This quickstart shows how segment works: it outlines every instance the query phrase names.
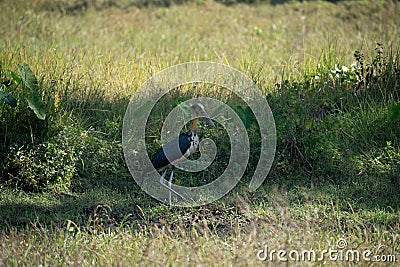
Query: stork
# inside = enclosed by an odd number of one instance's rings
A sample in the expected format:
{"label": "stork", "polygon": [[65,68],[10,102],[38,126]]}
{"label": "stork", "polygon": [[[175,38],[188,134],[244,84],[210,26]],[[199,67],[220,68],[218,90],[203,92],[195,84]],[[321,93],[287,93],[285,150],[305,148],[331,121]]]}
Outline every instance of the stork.
{"label": "stork", "polygon": [[[177,137],[164,145],[158,149],[152,158],[151,162],[153,166],[157,170],[171,165],[186,159],[191,155],[197,151],[199,143],[198,128],[198,118],[203,117],[208,124],[214,128],[217,128],[206,112],[203,105],[199,103],[196,103],[191,106],[193,117],[190,128],[187,132],[182,133]],[[169,190],[169,203],[171,206],[171,192],[178,196],[185,201],[188,201],[177,192],[171,188],[174,173],[172,169],[167,186],[165,183],[165,177],[168,170],[165,170],[159,181],[161,185]],[[152,166],[149,166],[143,170],[142,177],[152,170],[153,170]]]}

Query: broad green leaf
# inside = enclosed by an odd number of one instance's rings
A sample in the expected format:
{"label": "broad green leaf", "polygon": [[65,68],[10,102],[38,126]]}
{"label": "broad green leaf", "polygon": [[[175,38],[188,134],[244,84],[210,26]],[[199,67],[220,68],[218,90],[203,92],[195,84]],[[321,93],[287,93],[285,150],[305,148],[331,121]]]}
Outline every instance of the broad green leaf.
{"label": "broad green leaf", "polygon": [[31,95],[26,97],[26,99],[28,102],[29,107],[31,108],[39,119],[44,120],[46,117],[45,107],[42,101],[41,102],[37,95],[32,93]]}
{"label": "broad green leaf", "polygon": [[10,93],[3,90],[0,90],[0,102],[3,102],[9,105],[13,108],[15,108],[17,104],[17,100],[13,97],[12,97]]}
{"label": "broad green leaf", "polygon": [[25,62],[21,67],[21,65],[17,65],[19,74],[25,86],[29,88],[33,94],[38,94],[39,89],[38,82],[35,76],[29,67]]}
{"label": "broad green leaf", "polygon": [[38,82],[35,76],[29,67],[25,62],[22,66],[18,64],[18,71],[22,81],[25,86],[30,89],[30,93],[26,98],[28,102],[29,107],[32,109],[38,118],[44,120],[46,116],[46,113],[45,106],[41,100],[39,96],[39,89]]}

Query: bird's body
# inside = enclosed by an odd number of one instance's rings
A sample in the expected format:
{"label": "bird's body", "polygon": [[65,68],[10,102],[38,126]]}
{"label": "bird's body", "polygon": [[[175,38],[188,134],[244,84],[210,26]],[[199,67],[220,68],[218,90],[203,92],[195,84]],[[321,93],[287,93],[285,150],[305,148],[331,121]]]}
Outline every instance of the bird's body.
{"label": "bird's body", "polygon": [[[214,124],[208,115],[205,111],[203,105],[196,103],[191,106],[193,113],[193,120],[190,129],[186,132],[181,134],[177,137],[167,143],[157,150],[151,160],[152,166],[149,166],[143,170],[142,176],[144,176],[149,172],[155,169],[157,170],[170,165],[186,159],[191,155],[197,151],[199,143],[198,128],[198,116],[204,117],[208,124],[215,128]],[[160,184],[167,188],[171,192],[177,195],[183,199],[185,199],[171,188],[173,173],[172,171],[168,186],[164,184],[165,171],[163,175],[160,180]],[[171,204],[171,195],[168,200]]]}
{"label": "bird's body", "polygon": [[[153,157],[151,161],[154,168],[159,169],[167,166],[171,164],[171,163],[175,163],[185,159],[189,157],[189,156],[197,151],[199,143],[199,139],[198,134],[190,130],[188,132],[182,133],[176,138],[163,146],[157,150]],[[168,151],[176,150],[175,148],[178,143],[179,147],[179,152],[177,149],[177,153],[174,153],[168,160],[166,153]]]}

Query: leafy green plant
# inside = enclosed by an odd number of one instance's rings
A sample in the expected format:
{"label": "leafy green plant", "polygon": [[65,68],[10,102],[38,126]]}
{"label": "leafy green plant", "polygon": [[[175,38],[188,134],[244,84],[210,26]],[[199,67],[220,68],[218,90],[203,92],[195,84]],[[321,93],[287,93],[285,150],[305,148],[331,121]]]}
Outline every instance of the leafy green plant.
{"label": "leafy green plant", "polygon": [[398,78],[400,74],[400,69],[399,50],[387,49],[387,52],[381,43],[376,43],[375,54],[369,62],[366,60],[364,55],[360,50],[355,51],[354,56],[359,67],[355,71],[359,80],[356,86],[356,93],[363,91],[370,90],[375,93],[377,92],[381,94],[388,94],[388,96],[396,99],[400,99],[400,92],[398,86]]}
{"label": "leafy green plant", "polygon": [[46,141],[36,145],[30,144],[20,147],[14,146],[8,151],[9,155],[4,168],[5,177],[0,177],[0,181],[13,187],[17,187],[29,192],[58,191],[83,190],[104,183],[110,183],[109,179],[99,179],[99,177],[120,177],[124,176],[125,168],[123,162],[122,147],[121,142],[108,140],[105,135],[96,131],[92,128],[83,131],[78,125],[63,127],[57,134]]}
{"label": "leafy green plant", "polygon": [[[39,91],[39,87],[37,79],[31,70],[25,62],[22,66],[18,64],[18,71],[24,87],[28,88],[29,92],[26,97],[29,106],[34,112],[38,118],[44,120],[46,117],[46,113],[44,103],[40,100]],[[15,76],[14,74],[13,77]]]}
{"label": "leafy green plant", "polygon": [[13,108],[15,108],[17,104],[17,100],[12,96],[11,95],[9,92],[5,91],[5,89],[6,85],[2,82],[0,90],[0,102],[3,102],[7,104]]}
{"label": "leafy green plant", "polygon": [[24,97],[28,103],[29,108],[31,108],[37,117],[43,121],[46,117],[46,108],[44,104],[40,98],[40,90],[37,79],[32,71],[26,63],[22,65],[17,65],[18,73],[17,74],[10,70],[9,71],[10,76],[12,80],[5,80],[1,81],[0,102],[4,102],[14,108],[17,106],[17,101],[11,94],[8,90],[16,90],[17,86],[21,85]]}
{"label": "leafy green plant", "polygon": [[75,164],[76,160],[76,154],[72,148],[63,147],[62,144],[51,142],[46,142],[33,147],[29,147],[11,148],[12,152],[6,166],[7,174],[3,179],[5,183],[25,190],[26,191],[34,191],[39,192],[50,189],[61,190],[68,190],[71,183],[71,180],[75,174],[76,170]]}
{"label": "leafy green plant", "polygon": [[335,64],[334,69],[331,69],[329,75],[330,79],[334,79],[346,84],[350,86],[352,86],[360,82],[360,77],[358,74],[359,67],[355,61],[354,63],[352,63],[350,67],[348,67],[344,65],[343,66],[339,68],[337,64]]}
{"label": "leafy green plant", "polygon": [[46,117],[46,112],[44,103],[41,101],[39,93],[39,87],[38,82],[36,77],[32,71],[26,63],[22,65],[17,65],[19,76],[14,73],[15,72],[10,71],[11,76],[14,80],[17,85],[21,84],[21,85],[24,90],[26,94],[25,98],[27,101],[29,106],[34,112],[39,119],[44,120]]}

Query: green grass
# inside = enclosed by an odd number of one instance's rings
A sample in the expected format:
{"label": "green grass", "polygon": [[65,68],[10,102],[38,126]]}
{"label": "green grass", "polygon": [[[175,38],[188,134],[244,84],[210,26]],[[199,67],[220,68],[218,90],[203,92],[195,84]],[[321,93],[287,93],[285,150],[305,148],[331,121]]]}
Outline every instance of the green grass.
{"label": "green grass", "polygon": [[[347,241],[349,249],[370,250],[373,255],[394,255],[400,261],[400,175],[400,88],[399,2],[393,1],[338,1],[334,3],[323,1],[261,1],[254,5],[240,4],[227,5],[211,1],[200,1],[171,4],[167,1],[146,7],[137,1],[68,1],[41,1],[32,3],[23,1],[1,1],[0,6],[3,14],[0,18],[0,82],[19,101],[15,110],[0,102],[0,266],[41,265],[126,266],[135,265],[262,265],[256,253],[267,245],[270,250],[321,250],[333,248],[341,237]],[[236,188],[217,202],[198,208],[168,207],[151,198],[134,183],[124,162],[121,139],[123,117],[130,98],[138,87],[158,71],[175,64],[196,60],[213,61],[230,65],[248,75],[264,93],[274,114],[277,133],[277,149],[273,166],[266,180],[258,191],[249,193],[247,187],[259,158],[257,125],[253,124],[248,130],[252,153],[245,175]],[[197,94],[215,97],[235,107],[243,102],[222,90],[208,91],[206,86],[200,89],[180,88],[167,95],[157,104],[147,128],[148,149],[152,153],[160,144],[160,127],[171,107]],[[177,183],[193,186],[202,181],[208,182],[224,170],[230,153],[228,136],[223,131],[203,128],[202,135],[212,138],[218,146],[218,161],[200,174],[177,172]],[[9,70],[17,73],[17,64],[27,63],[37,77],[42,101],[46,104],[46,120],[38,119],[25,101],[26,87],[7,84],[11,78]],[[326,258],[326,264],[352,265],[346,261],[335,262]],[[320,265],[322,260],[304,264]],[[350,68],[355,61],[359,68]]]}

